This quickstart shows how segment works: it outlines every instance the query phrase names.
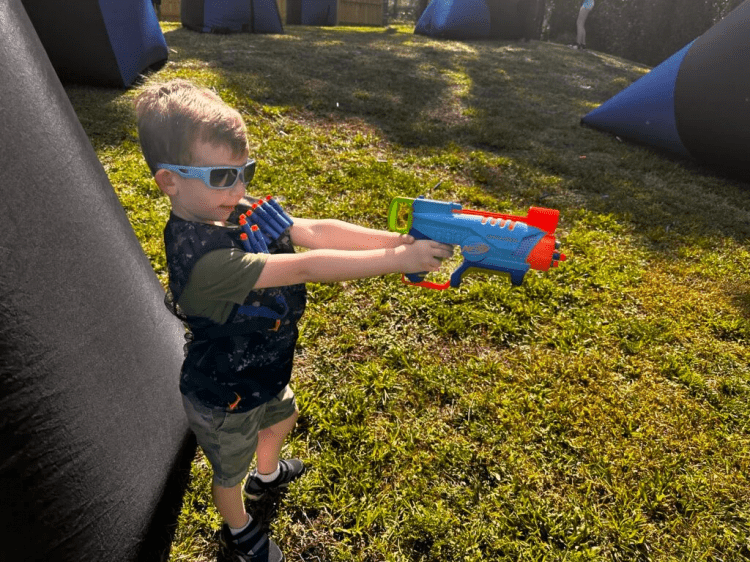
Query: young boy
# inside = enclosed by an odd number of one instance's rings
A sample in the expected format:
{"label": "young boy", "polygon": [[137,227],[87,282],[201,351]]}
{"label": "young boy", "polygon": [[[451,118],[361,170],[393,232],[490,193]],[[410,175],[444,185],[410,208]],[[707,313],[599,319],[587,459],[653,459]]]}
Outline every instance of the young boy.
{"label": "young boy", "polygon": [[[254,454],[257,458],[256,471],[247,478],[244,494],[255,500],[269,489],[287,485],[306,470],[301,460],[279,460],[282,444],[295,425],[298,413],[289,383],[299,322],[306,304],[305,282],[335,282],[393,273],[410,273],[438,270],[442,259],[452,256],[452,247],[384,231],[368,229],[336,220],[314,220],[288,217],[281,209],[270,211],[277,223],[275,228],[261,224],[263,244],[241,239],[240,214],[247,211],[252,200],[246,199],[245,189],[254,172],[256,162],[248,159],[249,147],[243,118],[212,92],[180,79],[144,87],[135,104],[142,151],[160,189],[170,198],[172,211],[164,232],[169,277],[168,302],[172,311],[187,323],[191,333],[180,378],[180,389],[189,423],[213,470],[212,498],[224,521],[220,539],[239,561],[284,560],[283,554],[245,509],[242,487]],[[311,249],[295,254],[294,245]]]}

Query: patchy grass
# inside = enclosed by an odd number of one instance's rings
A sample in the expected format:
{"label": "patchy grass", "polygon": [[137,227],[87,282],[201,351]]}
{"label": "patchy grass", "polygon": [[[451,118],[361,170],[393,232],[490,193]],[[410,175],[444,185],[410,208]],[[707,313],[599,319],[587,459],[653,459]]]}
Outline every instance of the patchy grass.
{"label": "patchy grass", "polygon": [[[570,261],[545,275],[531,273],[522,287],[512,288],[505,277],[471,277],[457,290],[434,292],[403,286],[396,276],[334,285],[310,285],[310,307],[303,323],[294,385],[303,414],[285,452],[302,457],[314,469],[287,493],[258,508],[271,518],[272,534],[291,560],[318,561],[556,560],[723,561],[750,559],[750,344],[750,186],[702,168],[579,126],[579,118],[649,70],[618,58],[547,43],[438,41],[414,35],[405,27],[382,29],[289,27],[285,35],[201,35],[163,23],[172,58],[156,78],[185,77],[211,87],[245,115],[259,167],[252,191],[282,195],[294,215],[334,217],[384,229],[390,197],[426,195],[492,211],[522,213],[532,204],[561,209],[560,237]],[[168,215],[168,201],[159,195],[140,156],[130,107],[135,93],[68,87],[70,97],[161,281],[165,279],[161,231]],[[199,454],[170,557],[173,562],[215,559],[220,521],[210,502],[210,472]]]}

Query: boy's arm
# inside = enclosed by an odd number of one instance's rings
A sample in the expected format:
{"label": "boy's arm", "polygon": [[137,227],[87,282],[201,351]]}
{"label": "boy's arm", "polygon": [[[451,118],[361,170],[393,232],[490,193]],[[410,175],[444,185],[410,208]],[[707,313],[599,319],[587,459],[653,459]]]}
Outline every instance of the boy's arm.
{"label": "boy's arm", "polygon": [[403,244],[410,244],[414,241],[411,236],[380,230],[370,229],[335,219],[315,220],[311,219],[293,218],[294,223],[290,232],[291,238],[294,245],[312,249],[359,250],[367,250],[389,248],[394,248]]}
{"label": "boy's arm", "polygon": [[362,250],[314,249],[306,252],[294,254],[277,254],[269,255],[254,287],[258,289],[310,282],[336,282],[378,276],[391,273],[413,273],[439,270],[442,260],[452,256],[453,247],[428,240],[421,240],[389,248]]}

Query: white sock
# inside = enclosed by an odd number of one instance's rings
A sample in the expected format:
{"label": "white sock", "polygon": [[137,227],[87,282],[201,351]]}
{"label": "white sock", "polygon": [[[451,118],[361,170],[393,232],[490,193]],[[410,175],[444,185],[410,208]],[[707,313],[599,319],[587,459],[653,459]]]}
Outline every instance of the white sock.
{"label": "white sock", "polygon": [[230,532],[233,536],[237,535],[248,527],[252,521],[252,519],[248,513],[248,519],[246,524],[241,527],[236,529],[230,526],[229,525]]}
{"label": "white sock", "polygon": [[280,472],[280,468],[277,464],[277,467],[275,471],[269,474],[263,474],[256,471],[256,475],[262,482],[266,483],[271,482],[279,476]]}

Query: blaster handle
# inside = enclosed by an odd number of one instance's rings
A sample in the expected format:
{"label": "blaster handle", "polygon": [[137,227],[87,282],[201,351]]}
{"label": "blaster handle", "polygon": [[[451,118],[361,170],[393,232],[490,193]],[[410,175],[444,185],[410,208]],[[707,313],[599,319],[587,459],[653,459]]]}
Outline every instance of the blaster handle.
{"label": "blaster handle", "polygon": [[[415,200],[413,198],[395,197],[391,201],[388,211],[388,226],[390,231],[402,234],[409,234],[414,235],[418,240],[425,237],[419,233],[412,232],[413,218],[413,204]],[[450,285],[450,281],[444,284],[438,284],[427,281],[423,278],[428,272],[421,272],[423,273],[407,274],[402,275],[402,282],[409,285],[418,286],[433,289],[442,290],[447,289]],[[406,212],[406,226],[399,226],[398,216],[403,207]]]}

